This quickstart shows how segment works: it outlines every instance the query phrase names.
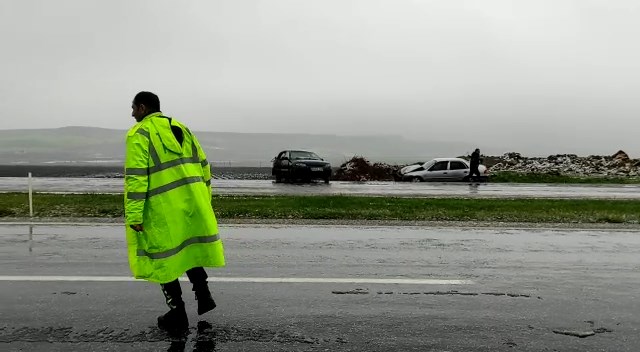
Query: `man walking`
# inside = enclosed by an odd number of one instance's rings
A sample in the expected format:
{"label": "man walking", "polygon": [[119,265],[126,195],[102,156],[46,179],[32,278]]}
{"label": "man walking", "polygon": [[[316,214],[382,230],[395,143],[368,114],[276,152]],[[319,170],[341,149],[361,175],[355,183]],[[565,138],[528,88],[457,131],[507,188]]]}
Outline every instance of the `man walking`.
{"label": "man walking", "polygon": [[200,315],[214,309],[216,305],[209,290],[206,273],[203,267],[221,267],[225,265],[223,245],[218,234],[217,221],[211,205],[211,177],[210,166],[197,139],[185,125],[161,113],[158,96],[150,92],[139,92],[132,102],[132,116],[138,121],[128,132],[126,140],[125,183],[125,220],[129,262],[133,275],[137,278],[159,283],[170,311],[158,318],[158,327],[171,332],[187,331],[189,324],[178,278],[186,272],[193,287]]}
{"label": "man walking", "polygon": [[475,180],[474,176],[476,174],[479,179],[481,175],[479,171],[480,157],[480,152],[479,148],[476,148],[474,152],[471,154],[470,163],[469,181],[473,181]]}

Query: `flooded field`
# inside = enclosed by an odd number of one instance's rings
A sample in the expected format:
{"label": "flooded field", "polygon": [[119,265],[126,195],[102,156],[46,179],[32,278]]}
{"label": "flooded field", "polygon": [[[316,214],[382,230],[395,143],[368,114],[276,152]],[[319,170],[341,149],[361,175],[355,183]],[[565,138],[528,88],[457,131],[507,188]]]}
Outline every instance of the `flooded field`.
{"label": "flooded field", "polygon": [[[81,165],[73,164],[65,165],[55,164],[19,165],[0,165],[0,177],[26,177],[30,171],[34,177],[79,177],[102,178],[122,178],[124,173],[123,165],[115,165],[85,164]],[[225,179],[269,179],[271,176],[271,168],[265,167],[216,167],[213,168],[214,178]]]}

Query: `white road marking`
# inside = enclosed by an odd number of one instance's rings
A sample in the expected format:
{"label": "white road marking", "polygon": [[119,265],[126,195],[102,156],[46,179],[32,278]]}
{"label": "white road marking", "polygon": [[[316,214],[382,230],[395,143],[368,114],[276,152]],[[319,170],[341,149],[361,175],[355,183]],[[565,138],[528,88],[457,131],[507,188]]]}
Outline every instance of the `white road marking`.
{"label": "white road marking", "polygon": [[[412,285],[468,285],[473,284],[473,281],[456,279],[405,279],[401,278],[391,279],[361,278],[285,278],[247,277],[209,277],[209,282],[228,282],[251,283],[334,283],[338,284],[342,283],[355,284],[389,284]],[[126,282],[145,281],[123,276],[0,276],[0,281],[44,282]],[[179,281],[188,281],[187,277],[181,277]]]}

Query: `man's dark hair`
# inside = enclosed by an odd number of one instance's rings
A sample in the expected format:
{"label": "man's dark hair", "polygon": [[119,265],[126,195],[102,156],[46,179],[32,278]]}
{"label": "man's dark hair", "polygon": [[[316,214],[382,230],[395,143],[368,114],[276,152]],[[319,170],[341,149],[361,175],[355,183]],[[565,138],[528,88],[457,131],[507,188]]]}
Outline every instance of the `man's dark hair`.
{"label": "man's dark hair", "polygon": [[137,94],[134,98],[133,102],[136,106],[141,104],[146,106],[150,113],[159,112],[160,110],[160,102],[158,96],[152,92],[142,91]]}

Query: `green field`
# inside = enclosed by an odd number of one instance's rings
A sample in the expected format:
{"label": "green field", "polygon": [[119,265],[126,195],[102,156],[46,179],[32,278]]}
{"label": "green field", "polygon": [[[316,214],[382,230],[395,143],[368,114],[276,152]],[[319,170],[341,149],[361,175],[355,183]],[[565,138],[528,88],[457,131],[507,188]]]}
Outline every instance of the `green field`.
{"label": "green field", "polygon": [[[215,196],[212,201],[217,216],[222,219],[312,219],[369,220],[437,221],[471,221],[592,224],[597,223],[615,223],[636,224],[640,222],[640,202],[631,200],[573,200],[551,199],[446,199],[335,196]],[[90,217],[119,218],[123,216],[123,195],[84,194],[78,195],[34,194],[34,217]],[[29,216],[28,195],[21,193],[0,193],[0,218],[23,218]]]}

